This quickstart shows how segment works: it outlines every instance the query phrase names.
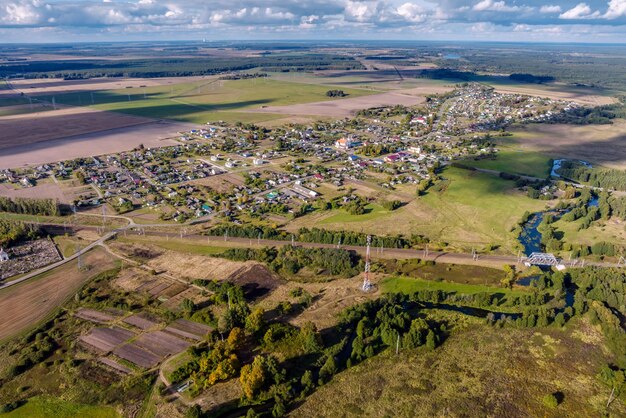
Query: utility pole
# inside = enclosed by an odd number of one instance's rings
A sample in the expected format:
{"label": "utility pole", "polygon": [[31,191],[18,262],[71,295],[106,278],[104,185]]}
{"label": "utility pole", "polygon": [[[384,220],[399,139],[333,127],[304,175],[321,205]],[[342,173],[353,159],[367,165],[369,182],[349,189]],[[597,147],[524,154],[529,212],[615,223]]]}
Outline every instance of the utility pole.
{"label": "utility pole", "polygon": [[365,293],[371,289],[372,285],[369,278],[370,268],[370,254],[371,236],[367,235],[367,240],[366,257],[364,271],[364,280],[362,285],[362,289]]}

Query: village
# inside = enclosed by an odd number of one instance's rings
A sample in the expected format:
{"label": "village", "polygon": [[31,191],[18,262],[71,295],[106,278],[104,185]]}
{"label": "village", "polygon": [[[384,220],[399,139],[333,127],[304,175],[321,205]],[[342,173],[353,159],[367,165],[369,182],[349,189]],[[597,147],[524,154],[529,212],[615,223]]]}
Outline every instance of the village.
{"label": "village", "polygon": [[[502,133],[510,123],[544,122],[578,107],[571,102],[520,95],[498,93],[477,83],[462,84],[449,94],[430,96],[423,106],[410,107],[396,106],[370,109],[359,112],[356,117],[332,121],[320,121],[309,126],[292,124],[271,129],[241,124],[233,125],[217,124],[180,133],[179,145],[156,148],[139,147],[130,151],[54,163],[24,169],[0,171],[0,181],[18,188],[30,188],[47,179],[77,179],[81,184],[90,185],[93,191],[69,203],[75,209],[98,206],[106,202],[120,214],[136,211],[148,211],[161,221],[198,222],[218,214],[236,222],[240,213],[256,218],[274,214],[297,217],[312,209],[310,203],[315,200],[334,199],[341,195],[344,201],[357,197],[345,191],[345,181],[363,181],[391,190],[398,185],[427,183],[438,168],[457,160],[491,157],[499,151],[490,140],[492,133]],[[323,185],[334,190],[328,197],[318,190]]]}

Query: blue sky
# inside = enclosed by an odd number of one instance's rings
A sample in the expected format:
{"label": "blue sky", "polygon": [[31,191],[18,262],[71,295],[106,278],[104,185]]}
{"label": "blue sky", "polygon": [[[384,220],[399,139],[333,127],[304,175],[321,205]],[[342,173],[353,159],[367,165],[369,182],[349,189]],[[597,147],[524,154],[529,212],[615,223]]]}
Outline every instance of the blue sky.
{"label": "blue sky", "polygon": [[525,0],[241,0],[143,0],[131,1],[109,0],[0,0],[0,42],[44,42],[205,39],[212,40],[235,39],[340,39],[463,40],[566,42],[626,42],[626,0],[545,1]]}

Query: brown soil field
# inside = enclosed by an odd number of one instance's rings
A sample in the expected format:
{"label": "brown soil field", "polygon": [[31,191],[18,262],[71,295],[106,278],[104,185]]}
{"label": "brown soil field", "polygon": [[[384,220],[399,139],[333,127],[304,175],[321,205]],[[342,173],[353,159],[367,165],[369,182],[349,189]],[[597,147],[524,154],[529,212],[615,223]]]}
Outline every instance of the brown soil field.
{"label": "brown soil field", "polygon": [[207,177],[202,179],[196,180],[189,182],[192,184],[198,184],[202,185],[207,186],[221,193],[226,193],[231,191],[234,187],[243,185],[244,181],[241,175],[234,173],[226,173],[218,175]]}
{"label": "brown soil field", "polygon": [[134,344],[159,356],[163,359],[165,357],[182,351],[189,347],[192,344],[188,342],[163,331],[156,331],[141,335],[135,340]]}
{"label": "brown soil field", "polygon": [[151,119],[116,113],[96,110],[88,108],[66,107],[65,108],[34,114],[5,116],[0,118],[0,149],[2,149],[84,134],[149,123]]}
{"label": "brown soil field", "polygon": [[418,87],[418,88],[398,90],[377,94],[359,97],[336,100],[293,105],[287,106],[268,106],[264,108],[252,110],[247,112],[282,114],[301,116],[315,115],[336,117],[338,118],[351,116],[358,110],[382,106],[395,105],[414,106],[425,102],[424,94],[430,94],[449,90],[449,88],[443,87]]}
{"label": "brown soil field", "polygon": [[[94,156],[130,150],[142,144],[147,147],[169,146],[179,144],[171,138],[177,137],[179,132],[195,127],[194,125],[146,119],[107,112],[86,113],[89,119],[85,120],[85,113],[79,113],[75,113],[57,118],[26,119],[17,121],[0,118],[0,159],[0,169],[42,164],[83,157]],[[20,138],[19,133],[31,139],[28,144],[16,138]],[[66,123],[78,123],[74,128],[66,126]],[[116,125],[121,117],[124,123]],[[96,122],[89,118],[96,115]],[[31,135],[34,129],[35,136]]]}
{"label": "brown soil field", "polygon": [[82,257],[83,265],[91,267],[87,270],[79,271],[77,267],[77,260],[68,263],[46,274],[0,291],[0,340],[4,340],[28,329],[43,320],[75,293],[88,279],[103,271],[114,267],[114,263],[110,255],[98,248],[88,253]]}
{"label": "brown soil field", "polygon": [[179,319],[174,322],[165,328],[164,331],[187,338],[196,340],[201,341],[207,333],[208,333],[213,329],[209,326],[186,320],[182,319]]}
{"label": "brown soil field", "polygon": [[131,316],[122,320],[126,323],[134,326],[143,330],[147,330],[152,328],[158,325],[158,322],[154,321],[154,320],[143,313],[139,313]]}
{"label": "brown soil field", "polygon": [[570,100],[584,105],[597,106],[616,103],[618,100],[615,98],[594,93],[593,89],[578,89],[567,86],[551,85],[539,87],[533,86],[499,86],[495,85],[495,90],[500,93],[523,94],[527,95],[545,97],[557,100]]}
{"label": "brown soil field", "polygon": [[0,196],[4,196],[12,198],[48,198],[58,200],[63,203],[68,203],[71,201],[65,194],[62,188],[58,184],[52,183],[42,183],[33,187],[25,188],[15,188],[7,184],[0,184]]}
{"label": "brown soil field", "polygon": [[143,349],[133,343],[129,343],[120,346],[114,349],[113,353],[119,357],[144,368],[151,368],[158,364],[160,360],[159,356]]}
{"label": "brown soil field", "polygon": [[81,308],[73,315],[84,320],[96,323],[104,323],[112,321],[116,318],[115,317],[106,313],[99,311],[91,309],[85,308]]}
{"label": "brown soil field", "polygon": [[570,125],[555,125],[541,124],[525,125],[514,130],[515,139],[522,149],[541,152],[552,157],[561,158],[581,159],[608,167],[620,169],[626,168],[626,120],[618,120],[611,125],[588,125],[584,126]]}
{"label": "brown soil field", "polygon": [[11,85],[14,90],[0,90],[0,98],[4,95],[15,95],[16,91],[22,93],[32,96],[44,95],[48,95],[52,93],[66,93],[83,91],[113,90],[118,89],[144,87],[149,87],[190,82],[206,79],[215,78],[215,77],[176,77],[154,78],[127,78],[123,79],[115,78],[97,78],[81,80],[45,79],[34,79],[12,80]]}
{"label": "brown soil field", "polygon": [[117,346],[135,336],[134,332],[118,327],[114,327],[112,328],[93,328],[88,334],[80,336],[79,339],[83,344],[100,352],[107,353],[111,351]]}

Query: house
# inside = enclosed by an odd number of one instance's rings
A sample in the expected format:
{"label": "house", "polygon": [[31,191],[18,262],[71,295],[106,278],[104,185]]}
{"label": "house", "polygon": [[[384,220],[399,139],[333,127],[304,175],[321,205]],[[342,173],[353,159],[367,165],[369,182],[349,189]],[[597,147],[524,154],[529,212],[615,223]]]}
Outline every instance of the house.
{"label": "house", "polygon": [[1,247],[0,249],[0,262],[5,262],[9,260],[9,256]]}
{"label": "house", "polygon": [[346,150],[352,148],[353,146],[353,141],[350,139],[345,137],[340,139],[335,142],[335,147],[338,149]]}

